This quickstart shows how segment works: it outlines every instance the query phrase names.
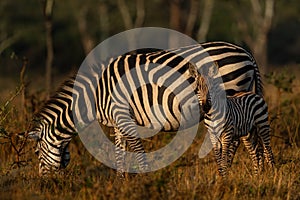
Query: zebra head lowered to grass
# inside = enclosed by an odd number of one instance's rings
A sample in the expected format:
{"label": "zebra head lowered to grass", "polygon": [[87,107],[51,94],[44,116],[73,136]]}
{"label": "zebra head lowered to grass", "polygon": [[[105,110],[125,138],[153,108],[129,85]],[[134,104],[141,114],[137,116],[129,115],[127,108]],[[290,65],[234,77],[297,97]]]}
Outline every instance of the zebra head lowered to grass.
{"label": "zebra head lowered to grass", "polygon": [[[189,72],[189,65],[196,65],[200,68],[212,62],[217,62],[227,96],[231,96],[242,91],[254,91],[259,95],[263,95],[261,79],[257,65],[250,53],[235,45],[223,42],[211,42],[175,49],[143,53],[121,55],[103,68],[93,68],[89,74],[82,73],[77,75],[77,85],[74,77],[67,80],[50,100],[46,102],[44,106],[36,116],[36,120],[29,131],[29,136],[37,140],[37,153],[39,160],[39,171],[41,175],[53,170],[58,170],[67,166],[70,159],[68,144],[79,128],[74,125],[80,123],[82,129],[95,120],[104,125],[115,129],[115,139],[117,167],[118,171],[123,172],[122,155],[124,151],[123,140],[127,141],[132,151],[136,153],[136,158],[141,169],[147,166],[147,159],[139,135],[134,127],[138,125],[153,128],[157,123],[162,131],[177,131],[183,122],[186,128],[198,123],[204,118],[197,113],[199,120],[195,121],[190,112],[199,107],[196,91],[197,83]],[[158,104],[161,109],[157,110],[152,108],[154,104]],[[137,83],[142,85],[138,88],[134,87]],[[124,98],[127,94],[133,94],[128,98]],[[117,85],[123,87],[118,90]],[[182,111],[187,115],[181,115]]]}
{"label": "zebra head lowered to grass", "polygon": [[38,157],[39,161],[39,174],[43,175],[51,171],[56,171],[60,169],[64,168],[69,164],[70,158],[70,154],[68,150],[68,145],[74,135],[76,135],[76,130],[73,122],[71,105],[72,99],[73,78],[66,81],[51,99],[47,101],[41,110],[35,116],[31,123],[28,135],[31,138],[35,139],[37,143],[36,146],[35,152]]}
{"label": "zebra head lowered to grass", "polygon": [[254,165],[255,174],[262,168],[262,148],[265,153],[265,157],[269,165],[273,168],[274,162],[273,155],[270,144],[270,126],[268,120],[268,111],[267,104],[261,96],[250,91],[246,92],[240,92],[230,97],[222,96],[222,92],[225,88],[220,85],[220,79],[222,78],[218,72],[219,70],[216,63],[212,63],[212,65],[208,65],[202,68],[200,74],[195,66],[190,66],[190,73],[196,79],[198,87],[198,96],[200,105],[204,112],[204,123],[208,131],[212,143],[219,172],[224,178],[227,173],[227,169],[231,164],[235,153],[239,143],[239,139],[241,138],[250,155]]}

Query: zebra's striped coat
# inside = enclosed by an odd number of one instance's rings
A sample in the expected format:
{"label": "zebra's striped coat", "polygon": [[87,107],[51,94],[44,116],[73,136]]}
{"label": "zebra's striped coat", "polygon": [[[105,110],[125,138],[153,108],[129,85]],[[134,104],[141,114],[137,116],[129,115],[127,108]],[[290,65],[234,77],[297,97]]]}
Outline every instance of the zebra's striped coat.
{"label": "zebra's striped coat", "polygon": [[190,73],[196,79],[197,83],[199,103],[204,111],[204,123],[208,131],[213,146],[216,159],[218,166],[218,171],[224,178],[227,173],[227,169],[231,164],[233,158],[237,147],[236,143],[239,143],[239,139],[241,138],[245,145],[253,161],[255,173],[257,174],[258,170],[261,170],[262,164],[262,154],[261,145],[266,155],[266,159],[270,166],[274,166],[274,159],[270,144],[270,126],[268,120],[268,107],[262,96],[259,95],[252,92],[239,92],[232,96],[222,99],[221,95],[224,88],[219,85],[219,79],[217,63],[216,63],[208,67],[203,74],[199,74],[197,70],[192,65],[190,68]]}
{"label": "zebra's striped coat", "polygon": [[[212,62],[217,62],[228,97],[240,91],[251,91],[255,83],[255,93],[262,95],[262,86],[259,72],[254,59],[248,52],[237,46],[222,42],[212,42],[166,51],[158,51],[146,54],[122,55],[106,66],[93,68],[87,73],[79,73],[76,78],[68,79],[54,96],[50,99],[36,116],[37,121],[33,125],[29,132],[31,136],[38,139],[37,152],[40,160],[39,171],[41,175],[52,169],[56,170],[66,166],[69,161],[68,145],[75,132],[84,127],[96,119],[105,126],[115,127],[117,150],[121,154],[120,150],[121,138],[125,137],[133,151],[137,152],[137,158],[140,162],[142,167],[145,162],[144,151],[141,141],[137,139],[138,134],[133,126],[138,125],[154,128],[153,121],[159,124],[159,129],[167,131],[176,131],[183,121],[193,123],[184,125],[187,127],[197,122],[193,121],[193,116],[188,112],[199,105],[195,94],[196,84],[195,79],[191,77],[188,70],[190,65],[204,66]],[[162,106],[162,111],[155,112],[150,109],[155,103]],[[80,123],[80,127],[74,125]],[[165,119],[163,124],[161,118]]]}

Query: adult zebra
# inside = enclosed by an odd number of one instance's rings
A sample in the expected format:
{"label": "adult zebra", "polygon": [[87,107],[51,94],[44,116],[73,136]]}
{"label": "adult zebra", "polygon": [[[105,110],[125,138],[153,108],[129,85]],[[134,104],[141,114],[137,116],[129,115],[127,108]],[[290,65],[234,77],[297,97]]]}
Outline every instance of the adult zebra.
{"label": "adult zebra", "polygon": [[[51,170],[57,170],[67,166],[69,159],[69,153],[67,147],[73,135],[79,128],[83,128],[96,119],[104,125],[115,128],[117,168],[122,172],[122,139],[126,138],[130,146],[137,154],[137,159],[140,164],[140,168],[146,167],[144,150],[135,128],[136,124],[143,126],[154,127],[153,120],[165,131],[177,131],[181,122],[193,122],[190,124],[186,123],[186,127],[193,125],[194,123],[188,109],[192,110],[199,105],[195,92],[196,86],[196,80],[188,74],[189,65],[196,63],[201,67],[212,62],[217,62],[228,97],[240,91],[251,91],[255,83],[255,93],[262,95],[262,84],[258,68],[252,56],[242,48],[225,42],[212,42],[164,51],[157,51],[144,54],[122,55],[106,66],[92,68],[89,72],[78,73],[76,80],[72,78],[67,80],[36,116],[32,127],[29,131],[29,136],[37,139],[37,152],[39,159],[39,173],[44,174]],[[159,104],[162,108],[155,111],[150,108],[155,104]],[[135,84],[140,84],[140,88],[135,88]],[[74,127],[78,123],[82,127]],[[159,120],[164,118],[164,123]],[[182,115],[183,111],[187,113]]]}
{"label": "adult zebra", "polygon": [[241,138],[251,157],[256,175],[262,168],[262,161],[260,149],[258,147],[260,142],[266,155],[265,158],[270,166],[274,167],[274,159],[270,143],[270,125],[268,119],[268,108],[266,103],[262,97],[252,92],[241,92],[227,98],[219,98],[224,88],[218,84],[220,77],[217,72],[218,71],[216,63],[206,67],[208,69],[201,69],[201,75],[195,67],[191,66],[190,71],[191,75],[197,80],[197,89],[200,106],[205,111],[204,119],[204,123],[207,129],[214,148],[215,155],[219,173],[224,177],[227,175],[227,169],[231,163],[233,158],[229,157],[231,148],[235,146],[231,144]]}

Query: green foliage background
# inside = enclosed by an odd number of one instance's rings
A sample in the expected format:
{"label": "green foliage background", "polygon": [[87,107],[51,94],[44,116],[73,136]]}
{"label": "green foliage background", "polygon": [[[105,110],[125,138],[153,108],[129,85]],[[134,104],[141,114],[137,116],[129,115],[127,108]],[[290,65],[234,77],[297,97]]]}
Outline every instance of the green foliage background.
{"label": "green foliage background", "polygon": [[[85,6],[88,10],[87,19],[87,23],[89,33],[97,44],[110,36],[125,30],[124,24],[116,0],[103,0],[99,1],[93,0],[84,1],[74,0],[66,0],[62,1],[55,1],[54,9],[53,24],[54,49],[55,53],[54,64],[54,72],[59,73],[65,73],[72,69],[77,68],[85,57],[83,50],[80,36],[76,19],[81,7]],[[45,43],[45,34],[43,12],[43,1],[29,0],[26,1],[20,0],[11,1],[7,0],[2,0],[0,4],[0,72],[14,72],[17,67],[11,64],[10,56],[12,52],[21,57],[26,56],[30,60],[29,71],[43,72],[46,52]],[[271,31],[269,32],[268,43],[268,60],[271,65],[281,65],[300,62],[300,57],[298,52],[300,52],[300,5],[298,1],[294,0],[277,0],[275,3],[275,14]],[[245,44],[244,39],[236,24],[237,16],[244,17],[249,23],[251,20],[251,6],[248,0],[236,1],[220,0],[216,0],[214,8],[210,27],[207,39],[208,41],[217,40],[223,40],[236,43],[248,48]],[[162,0],[145,1],[145,20],[142,26],[153,26],[170,28],[169,22],[170,2]],[[99,6],[104,3],[107,8],[108,18],[108,30],[101,30],[99,20],[103,16],[99,11]],[[189,1],[179,1],[182,6],[181,14],[182,26],[185,25],[190,6]],[[133,18],[135,17],[135,1],[126,1]],[[4,48],[1,48],[1,42],[13,37],[13,42]],[[195,29],[200,25],[200,19],[197,19]],[[199,15],[201,15],[203,5],[200,3]],[[195,30],[191,36],[195,38]],[[179,31],[184,32],[183,28]]]}

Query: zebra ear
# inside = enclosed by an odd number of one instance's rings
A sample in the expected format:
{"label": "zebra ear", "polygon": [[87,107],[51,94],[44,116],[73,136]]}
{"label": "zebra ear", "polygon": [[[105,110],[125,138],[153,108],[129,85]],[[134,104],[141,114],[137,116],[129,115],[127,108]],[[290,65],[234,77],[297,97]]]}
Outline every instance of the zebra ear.
{"label": "zebra ear", "polygon": [[28,134],[28,138],[31,139],[37,140],[36,141],[40,139],[40,133],[37,131],[30,131]]}
{"label": "zebra ear", "polygon": [[219,70],[218,63],[217,62],[213,62],[213,63],[209,69],[208,76],[210,77],[214,77],[218,75]]}
{"label": "zebra ear", "polygon": [[198,72],[196,66],[192,65],[194,64],[189,63],[188,65],[189,67],[189,72],[192,77],[195,78],[198,76]]}

